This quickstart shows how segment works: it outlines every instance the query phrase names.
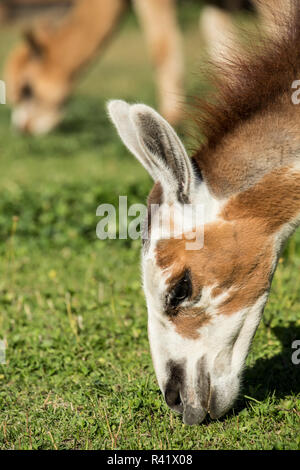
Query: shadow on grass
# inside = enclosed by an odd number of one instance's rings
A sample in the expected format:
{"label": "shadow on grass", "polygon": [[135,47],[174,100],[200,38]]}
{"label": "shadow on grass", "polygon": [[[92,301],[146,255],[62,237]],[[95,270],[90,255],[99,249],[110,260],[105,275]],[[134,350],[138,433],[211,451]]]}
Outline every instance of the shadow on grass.
{"label": "shadow on grass", "polygon": [[[296,365],[292,363],[292,355],[295,350],[291,348],[293,341],[300,340],[300,327],[293,322],[286,327],[274,327],[272,330],[280,341],[282,346],[282,352],[270,358],[262,358],[257,360],[253,366],[246,369],[243,378],[243,385],[240,398],[236,402],[233,409],[217,420],[223,422],[229,418],[237,415],[246,408],[249,401],[245,396],[249,396],[253,399],[262,402],[271,396],[277,399],[282,399],[290,395],[297,395],[300,391],[300,365]],[[205,425],[214,422],[208,415],[203,423]]]}
{"label": "shadow on grass", "polygon": [[[295,350],[291,348],[294,340],[300,340],[300,327],[293,322],[286,327],[273,327],[272,331],[280,341],[282,346],[282,352],[270,358],[264,358],[258,359],[252,367],[247,368],[244,375],[243,384],[242,395],[251,396],[254,400],[263,401],[268,397],[273,395],[275,399],[282,399],[289,395],[297,395],[300,391],[300,365],[293,364],[292,359],[292,355]],[[237,402],[234,408],[235,415],[247,406],[248,400],[246,397],[241,397]]]}

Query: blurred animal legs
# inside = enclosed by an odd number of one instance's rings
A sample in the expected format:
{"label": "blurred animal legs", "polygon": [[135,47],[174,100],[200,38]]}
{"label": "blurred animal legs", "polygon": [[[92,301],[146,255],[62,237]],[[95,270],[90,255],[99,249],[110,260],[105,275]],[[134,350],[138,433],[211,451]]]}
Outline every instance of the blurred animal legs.
{"label": "blurred animal legs", "polygon": [[181,39],[181,35],[177,24],[175,2],[174,0],[134,0],[134,6],[143,28],[156,72],[156,77],[160,110],[164,117],[173,125],[179,121],[181,116],[181,108],[184,100],[183,81],[183,60]]}
{"label": "blurred animal legs", "polygon": [[212,6],[206,6],[204,9],[200,17],[199,26],[204,38],[209,56],[213,62],[218,63],[225,61],[230,58],[231,52],[236,47],[237,39],[236,31],[230,14],[220,8]]}
{"label": "blurred animal legs", "polygon": [[52,47],[53,55],[57,63],[63,63],[65,68],[72,73],[76,73],[79,69],[93,58],[96,53],[104,46],[114,30],[118,22],[121,15],[124,11],[127,4],[122,0],[78,0],[77,3],[65,23],[53,34],[52,41],[53,45]]}

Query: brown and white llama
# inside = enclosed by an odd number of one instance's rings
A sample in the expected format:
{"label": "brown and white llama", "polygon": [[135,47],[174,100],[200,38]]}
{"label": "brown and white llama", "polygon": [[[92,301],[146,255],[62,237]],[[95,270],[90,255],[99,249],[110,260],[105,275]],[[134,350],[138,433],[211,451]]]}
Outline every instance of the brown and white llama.
{"label": "brown and white llama", "polygon": [[[283,19],[282,10],[276,11],[282,21],[280,34],[271,36],[252,47],[252,51],[219,66],[218,75],[214,79],[218,90],[214,103],[197,103],[196,121],[200,126],[199,133],[205,136],[205,141],[190,159],[172,127],[154,110],[142,104],[129,105],[122,101],[111,101],[108,106],[110,115],[124,143],[151,175],[155,183],[148,199],[148,239],[143,243],[142,256],[143,283],[148,309],[148,330],[152,356],[159,385],[169,407],[183,414],[184,423],[191,425],[202,422],[208,412],[212,418],[219,418],[231,408],[239,392],[246,357],[267,301],[273,276],[283,244],[300,223],[300,108],[292,102],[292,83],[300,77],[300,1],[293,1],[292,14]],[[204,206],[204,245],[197,250],[187,249],[187,243],[202,228],[185,225],[180,237],[157,238],[158,227],[166,212],[171,210],[173,227],[181,227],[184,204]],[[152,204],[157,210],[150,211]]]}
{"label": "brown and white llama", "polygon": [[[60,122],[65,103],[72,92],[78,75],[86,65],[106,45],[128,4],[128,0],[77,0],[74,8],[61,25],[55,28],[46,28],[44,24],[34,29],[27,34],[24,42],[13,51],[7,62],[5,76],[8,98],[13,106],[12,122],[17,129],[33,134],[41,134],[49,132]],[[175,0],[133,0],[133,6],[143,28],[155,69],[160,111],[174,125],[181,116],[180,108],[183,95],[183,61],[181,47],[181,36],[176,19]]]}

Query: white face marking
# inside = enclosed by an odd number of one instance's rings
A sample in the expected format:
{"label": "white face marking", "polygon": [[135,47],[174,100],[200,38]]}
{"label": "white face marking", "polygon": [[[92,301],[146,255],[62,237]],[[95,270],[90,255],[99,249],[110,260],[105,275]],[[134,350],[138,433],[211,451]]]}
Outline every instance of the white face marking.
{"label": "white face marking", "polygon": [[[259,298],[255,304],[230,315],[219,315],[218,307],[232,292],[234,288],[226,289],[216,297],[211,295],[215,285],[206,286],[202,289],[201,298],[192,306],[202,308],[210,317],[210,321],[199,329],[199,339],[191,339],[182,336],[177,332],[174,324],[165,312],[165,300],[168,289],[167,280],[171,273],[171,268],[163,271],[157,264],[156,256],[157,236],[160,230],[154,225],[164,219],[159,216],[165,212],[164,203],[156,213],[154,218],[151,222],[151,236],[142,258],[143,281],[148,310],[148,331],[152,357],[157,378],[161,391],[165,396],[172,373],[170,364],[181,364],[184,376],[184,384],[179,393],[181,401],[185,401],[182,406],[185,423],[190,424],[202,420],[209,409],[212,417],[216,418],[224,414],[233,404],[239,392],[241,377],[246,357],[253,337],[260,320],[262,312],[268,296],[267,292]],[[204,222],[218,220],[218,214],[224,204],[212,199],[204,212],[210,215]],[[201,373],[208,379],[210,391],[202,391],[202,395],[211,394],[204,411],[201,393]],[[194,410],[192,415],[185,416],[185,409]],[[202,183],[201,188],[202,195],[206,193],[206,189]],[[182,213],[178,210],[173,213],[180,218]],[[181,219],[179,224],[174,224],[181,227]],[[189,304],[184,302],[183,307]],[[174,409],[179,407],[175,404]]]}
{"label": "white face marking", "polygon": [[193,194],[191,196],[191,203],[184,205],[174,200],[171,204],[165,203],[153,208],[151,220],[151,243],[155,248],[155,241],[163,239],[177,238],[181,238],[186,234],[198,230],[206,224],[218,220],[218,216],[227,200],[219,200],[215,198],[210,194],[206,185],[203,182],[195,186]]}

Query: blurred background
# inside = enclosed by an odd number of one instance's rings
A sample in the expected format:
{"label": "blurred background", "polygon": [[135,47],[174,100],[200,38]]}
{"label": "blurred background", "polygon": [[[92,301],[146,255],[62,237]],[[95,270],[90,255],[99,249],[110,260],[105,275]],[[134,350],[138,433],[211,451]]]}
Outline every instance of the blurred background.
{"label": "blurred background", "polygon": [[[105,104],[109,99],[118,98],[134,102],[143,102],[158,108],[158,103],[154,70],[143,31],[128,1],[129,8],[123,16],[116,32],[103,50],[96,55],[77,80],[66,106],[62,122],[51,132],[43,136],[35,136],[17,131],[11,123],[11,102],[0,106],[0,184],[2,191],[0,217],[4,218],[0,228],[2,239],[6,239],[11,229],[11,217],[23,215],[19,219],[17,235],[47,233],[49,244],[56,240],[69,240],[69,233],[86,235],[94,240],[96,220],[94,216],[96,208],[100,202],[114,202],[124,186],[130,197],[136,193],[138,202],[144,201],[151,184],[150,178],[123,147],[107,117]],[[31,29],[50,24],[58,28],[70,15],[73,2],[69,0],[1,0],[0,47],[0,78],[4,79],[5,67],[20,44],[26,44],[25,34]],[[207,3],[200,0],[182,0],[177,2],[176,16],[182,37],[183,79],[182,95],[177,98],[183,101],[196,94],[205,92],[199,72],[205,56],[205,44],[199,28],[199,20],[203,8]],[[239,23],[253,24],[254,14],[238,10],[233,18]],[[210,3],[224,4],[234,9],[243,2],[224,0]],[[185,129],[190,124],[180,121],[178,129],[188,146]],[[9,76],[15,80],[23,75],[22,61],[20,67]],[[67,198],[68,186],[72,187],[72,202]],[[51,211],[44,211],[43,202],[51,207]],[[89,199],[89,206],[82,204],[83,199]],[[50,203],[53,196],[58,198],[55,204]],[[38,62],[42,56],[37,55],[32,58]],[[86,195],[85,187],[89,187],[90,196]],[[136,188],[128,191],[127,185],[132,185]],[[42,191],[38,198],[32,194]],[[37,236],[37,244],[44,238]],[[103,189],[109,186],[108,195]],[[25,100],[29,97],[25,88]],[[25,200],[31,201],[27,206]]]}

